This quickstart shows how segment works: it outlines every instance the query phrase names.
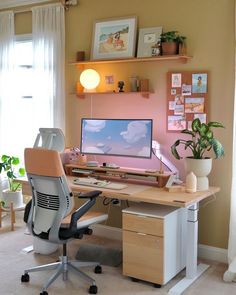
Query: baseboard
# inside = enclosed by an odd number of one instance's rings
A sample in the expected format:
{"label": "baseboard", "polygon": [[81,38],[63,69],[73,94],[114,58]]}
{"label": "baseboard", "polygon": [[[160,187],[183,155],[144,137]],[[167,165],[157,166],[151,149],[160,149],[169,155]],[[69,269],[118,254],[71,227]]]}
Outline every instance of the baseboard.
{"label": "baseboard", "polygon": [[227,249],[224,249],[210,246],[201,244],[199,244],[198,247],[198,257],[201,258],[208,259],[228,264],[228,258]]}
{"label": "baseboard", "polygon": [[[225,249],[199,244],[198,247],[198,257],[200,258],[212,260],[228,264],[227,252],[227,249]],[[121,241],[122,239],[122,229],[104,225],[98,224],[96,224],[92,226],[94,234],[98,236],[105,237],[107,238]]]}

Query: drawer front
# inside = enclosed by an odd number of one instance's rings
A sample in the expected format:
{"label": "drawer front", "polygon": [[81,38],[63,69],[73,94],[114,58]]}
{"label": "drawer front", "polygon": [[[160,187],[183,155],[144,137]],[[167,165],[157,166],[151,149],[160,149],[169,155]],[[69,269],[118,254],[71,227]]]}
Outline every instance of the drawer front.
{"label": "drawer front", "polygon": [[163,284],[163,238],[150,235],[143,234],[132,232],[127,231],[123,231],[123,274],[129,276],[133,277],[147,281],[159,284]]}
{"label": "drawer front", "polygon": [[126,230],[137,232],[144,233],[157,236],[163,236],[164,229],[163,228],[163,219],[156,218],[152,217],[148,217],[140,215],[131,214],[125,213],[123,213],[122,222],[123,220],[123,229]]}

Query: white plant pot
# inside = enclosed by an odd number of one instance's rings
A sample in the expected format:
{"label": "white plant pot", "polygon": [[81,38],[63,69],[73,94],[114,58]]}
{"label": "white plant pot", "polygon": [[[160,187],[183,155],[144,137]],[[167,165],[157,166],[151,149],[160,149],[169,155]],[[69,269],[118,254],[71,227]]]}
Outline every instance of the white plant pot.
{"label": "white plant pot", "polygon": [[22,207],[24,206],[23,199],[22,191],[18,191],[12,192],[7,189],[2,191],[2,199],[5,203],[6,208],[7,207],[10,207],[11,202],[13,202],[13,207],[16,208]]}
{"label": "white plant pot", "polygon": [[187,174],[190,172],[192,172],[196,175],[197,179],[197,190],[200,191],[207,190],[209,187],[209,181],[207,176],[208,176],[211,171],[212,167],[212,158],[198,159],[189,158],[185,158],[185,166]]}

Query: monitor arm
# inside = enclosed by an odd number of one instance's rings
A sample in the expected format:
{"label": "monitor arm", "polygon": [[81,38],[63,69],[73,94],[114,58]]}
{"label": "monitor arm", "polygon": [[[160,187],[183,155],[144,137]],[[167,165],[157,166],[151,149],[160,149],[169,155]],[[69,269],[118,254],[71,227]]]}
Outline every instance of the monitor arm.
{"label": "monitor arm", "polygon": [[175,175],[174,183],[179,184],[183,182],[179,179],[179,171],[173,163],[169,160],[162,154],[160,149],[160,145],[157,141],[153,140],[152,143],[152,151],[153,153],[162,164],[170,171]]}

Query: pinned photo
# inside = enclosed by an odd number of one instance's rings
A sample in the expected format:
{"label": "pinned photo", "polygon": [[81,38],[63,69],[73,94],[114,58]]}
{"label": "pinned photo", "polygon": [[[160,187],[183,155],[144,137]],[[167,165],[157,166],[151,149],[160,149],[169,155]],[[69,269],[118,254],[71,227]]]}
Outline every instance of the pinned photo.
{"label": "pinned photo", "polygon": [[184,104],[184,97],[181,95],[179,94],[175,96],[175,101],[176,105],[179,105]]}
{"label": "pinned photo", "polygon": [[174,88],[181,87],[181,73],[172,73],[172,76],[171,81],[172,79],[171,87]]}
{"label": "pinned photo", "polygon": [[105,80],[106,84],[114,84],[114,76],[112,75],[105,75]]}
{"label": "pinned photo", "polygon": [[174,114],[177,115],[184,115],[184,105],[182,104],[180,105],[175,105]]}
{"label": "pinned photo", "polygon": [[192,121],[188,121],[187,124],[187,129],[191,131],[192,131]]}
{"label": "pinned photo", "polygon": [[175,109],[175,105],[176,105],[175,101],[169,101],[169,110],[174,110]]}
{"label": "pinned photo", "polygon": [[181,130],[186,129],[186,121],[184,117],[182,116],[168,116],[168,130],[171,131],[177,131]]}
{"label": "pinned photo", "polygon": [[203,113],[204,111],[204,98],[202,97],[198,98],[185,98],[185,113]]}
{"label": "pinned photo", "polygon": [[176,95],[176,89],[172,88],[171,91],[171,95]]}
{"label": "pinned photo", "polygon": [[187,96],[188,94],[188,96],[192,94],[191,90],[192,92],[192,86],[190,85],[183,84],[182,87],[182,94],[183,96]]}
{"label": "pinned photo", "polygon": [[192,92],[195,93],[206,93],[207,91],[207,74],[205,73],[201,73],[203,74],[192,74]]}
{"label": "pinned photo", "polygon": [[194,114],[194,119],[199,118],[199,119],[201,122],[202,123],[206,123],[206,113],[202,114]]}

